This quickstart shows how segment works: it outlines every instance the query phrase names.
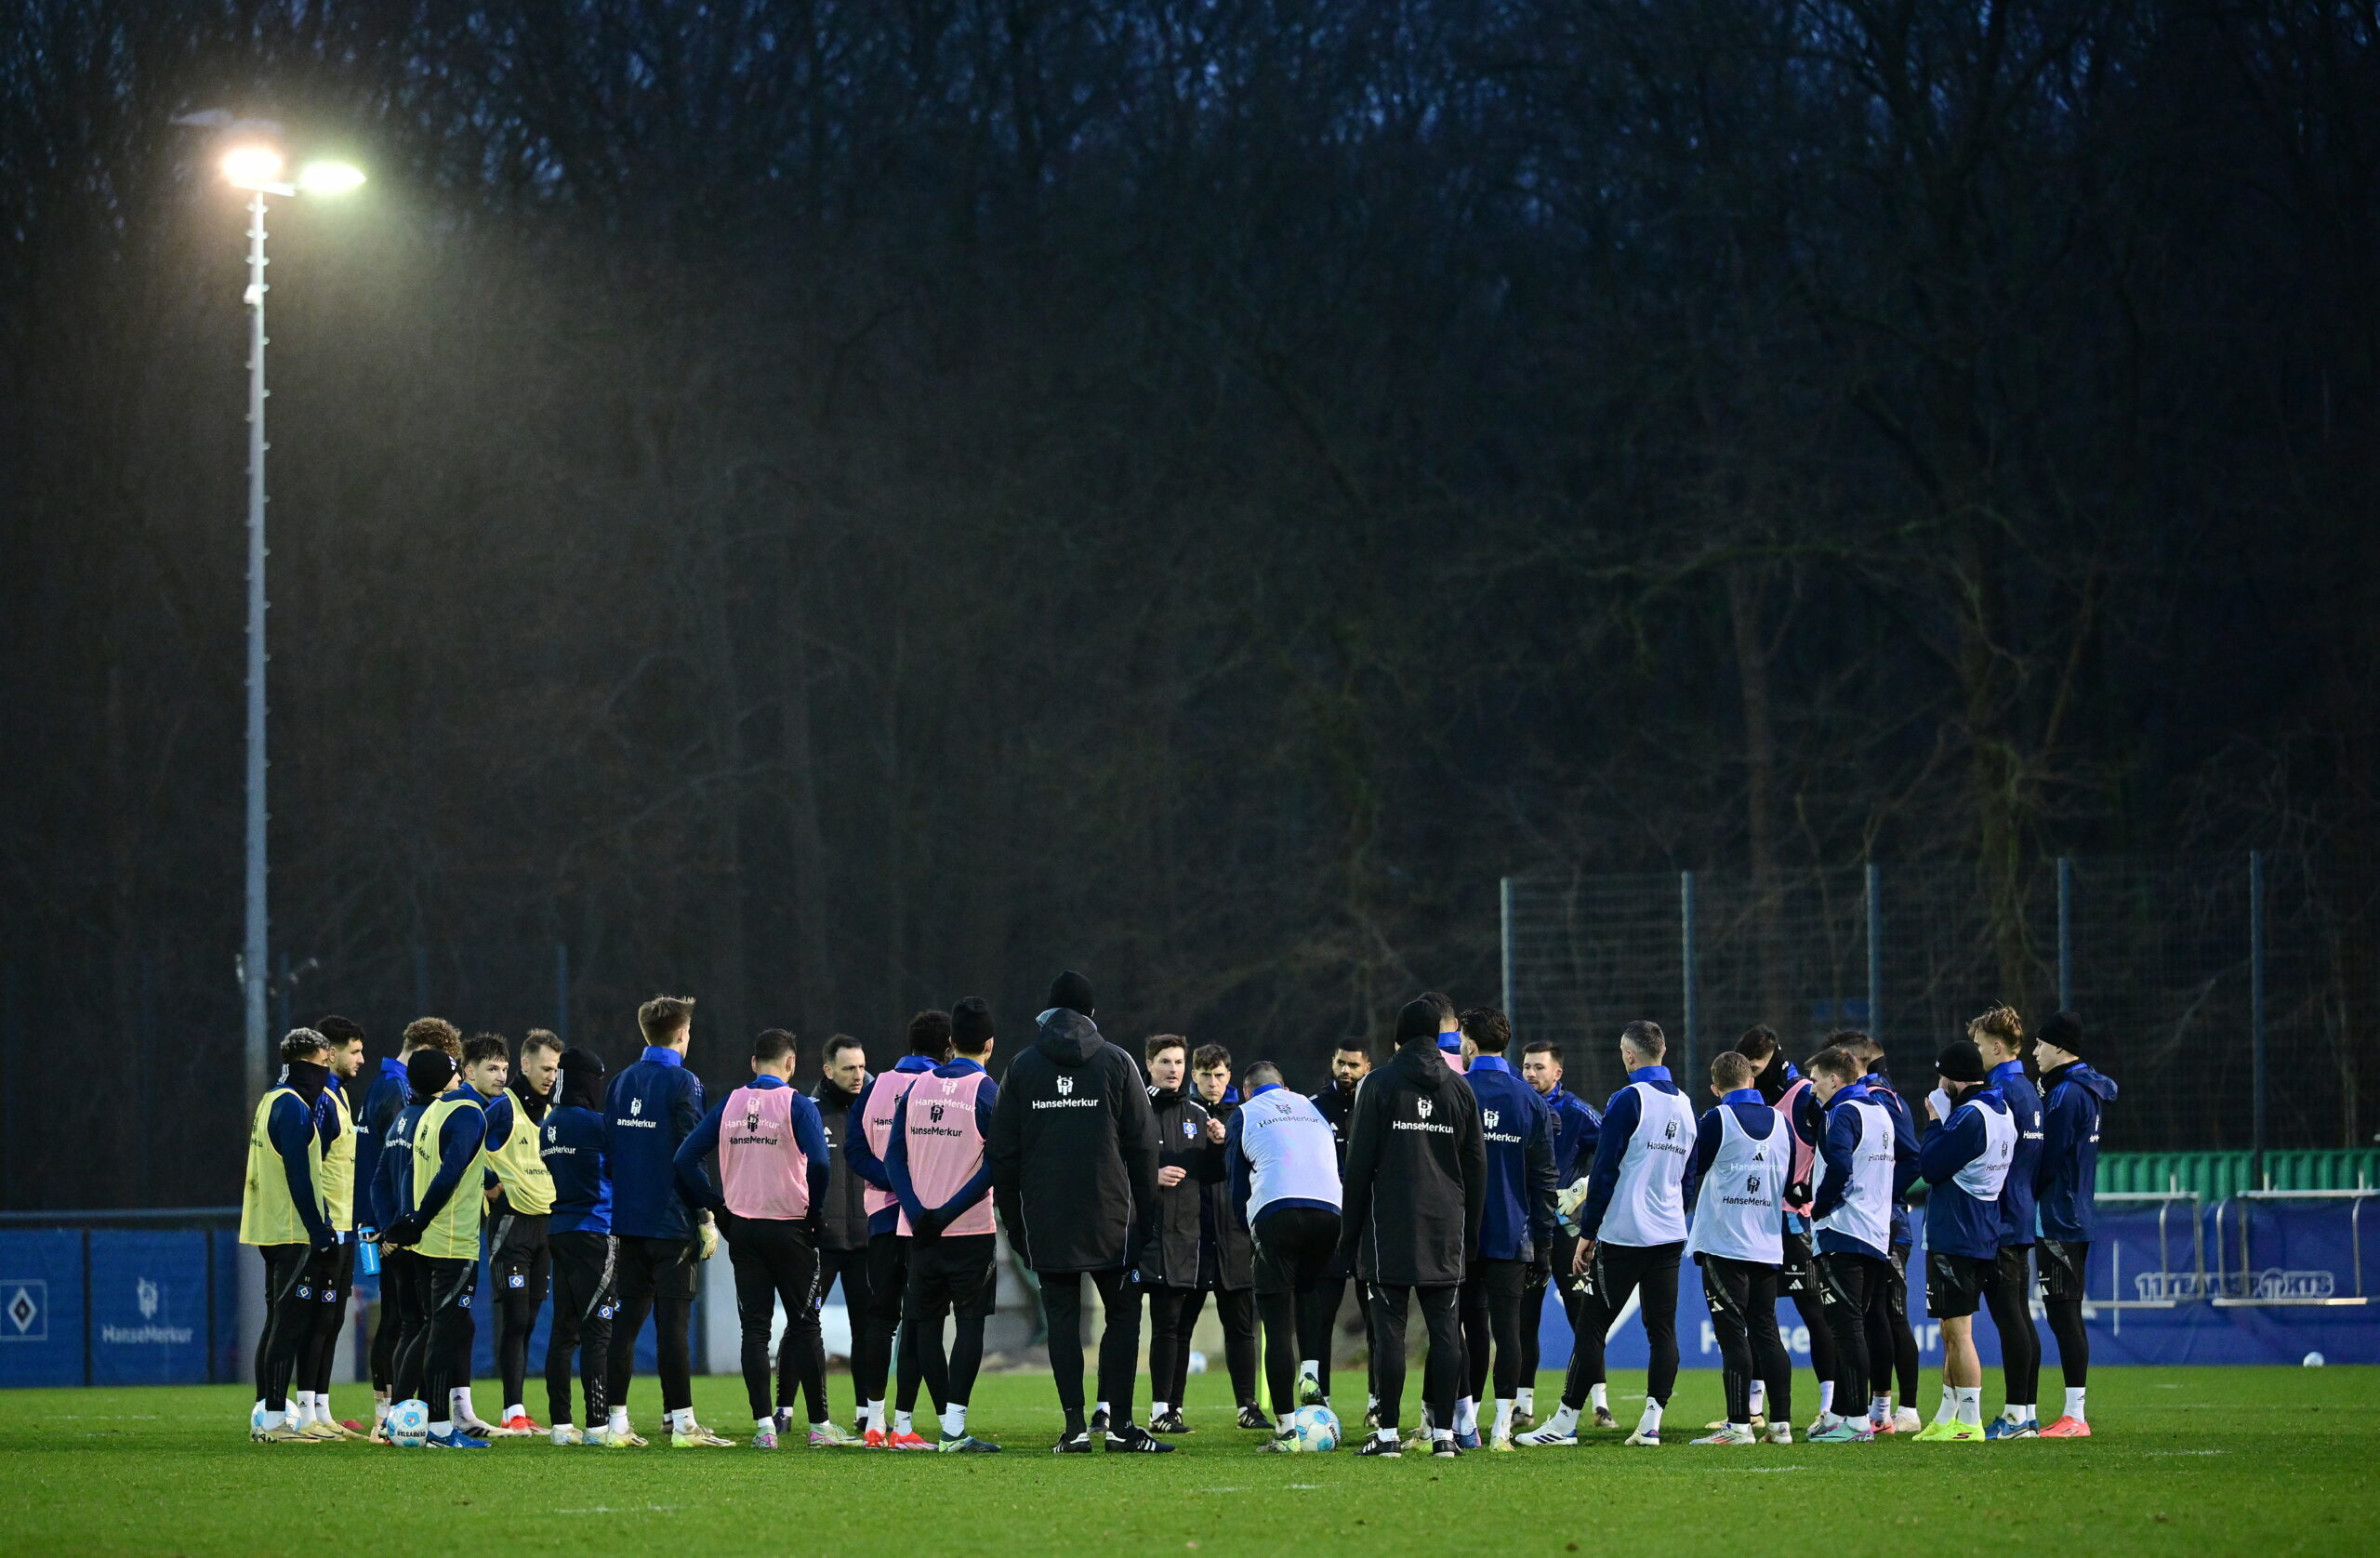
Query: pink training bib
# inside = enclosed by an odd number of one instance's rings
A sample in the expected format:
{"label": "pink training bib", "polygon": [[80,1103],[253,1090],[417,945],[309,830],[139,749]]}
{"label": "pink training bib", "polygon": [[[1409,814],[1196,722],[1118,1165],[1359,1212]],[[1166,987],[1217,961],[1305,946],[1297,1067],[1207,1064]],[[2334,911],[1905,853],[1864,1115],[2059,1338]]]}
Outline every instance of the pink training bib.
{"label": "pink training bib", "polygon": [[[1815,1155],[1815,1142],[1804,1139],[1799,1129],[1793,1128],[1796,1105],[1802,1093],[1810,1089],[1811,1084],[1806,1077],[1795,1079],[1782,1093],[1776,1107],[1785,1119],[1793,1143],[1790,1183],[1810,1185]],[[1797,1204],[1788,1202],[1787,1210],[1807,1217],[1813,1202],[1806,1200]]]}
{"label": "pink training bib", "polygon": [[795,1090],[789,1087],[764,1089],[747,1085],[730,1093],[722,1112],[718,1151],[723,1195],[730,1210],[738,1217],[791,1221],[805,1217],[809,1209],[808,1160],[799,1145],[790,1123]]}
{"label": "pink training bib", "polygon": [[[901,1099],[919,1078],[931,1073],[892,1071],[880,1074],[874,1079],[861,1105],[861,1119],[869,1149],[881,1164],[889,1148],[893,1115]],[[897,1205],[896,1197],[891,1193],[868,1184],[864,1193],[864,1208],[870,1216]]]}
{"label": "pink training bib", "polygon": [[[989,1077],[980,1073],[950,1077],[924,1074],[908,1091],[905,1127],[905,1145],[910,1180],[920,1205],[932,1208],[946,1204],[984,1165],[984,1141],[977,1120],[977,1096]],[[994,1212],[988,1195],[943,1231],[955,1235],[987,1234],[994,1232]],[[905,1235],[913,1234],[905,1212],[899,1230]]]}

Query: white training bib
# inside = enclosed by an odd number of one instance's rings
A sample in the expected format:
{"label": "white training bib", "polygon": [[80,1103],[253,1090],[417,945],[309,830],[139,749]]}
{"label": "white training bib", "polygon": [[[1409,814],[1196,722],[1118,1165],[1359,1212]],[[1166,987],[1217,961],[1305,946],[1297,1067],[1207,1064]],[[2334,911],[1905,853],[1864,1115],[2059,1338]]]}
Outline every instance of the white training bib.
{"label": "white training bib", "polygon": [[1239,1149],[1250,1167],[1250,1192],[1248,1215],[1252,1222],[1271,1203],[1282,1200],[1319,1202],[1336,1208],[1343,1204],[1333,1129],[1310,1100],[1276,1086],[1245,1102],[1238,1110]]}
{"label": "white training bib", "polygon": [[[1991,1108],[1978,1100],[1971,1100],[1960,1108],[1974,1110],[1984,1122],[1986,1136],[1985,1150],[1954,1174],[1953,1184],[1978,1202],[1997,1203],[2010,1168],[2017,1132],[2015,1121],[2006,1107]],[[1950,1123],[1955,1126],[1955,1111]]]}
{"label": "white training bib", "polygon": [[[1855,1099],[1837,1103],[1829,1112],[1830,1125],[1834,1109],[1858,1110],[1861,1136],[1855,1152],[1844,1202],[1817,1223],[1818,1229],[1842,1234],[1873,1248],[1881,1257],[1890,1249],[1895,1142],[1890,1115],[1883,1106],[1871,1101]],[[1818,1161],[1816,1188],[1825,1185],[1831,1175],[1822,1153]]]}
{"label": "white training bib", "polygon": [[1630,1084],[1639,1100],[1641,1118],[1623,1153],[1615,1190],[1597,1235],[1599,1241],[1639,1248],[1683,1242],[1688,1232],[1683,1206],[1682,1182],[1696,1144],[1697,1125],[1689,1105],[1682,1095],[1642,1082]]}
{"label": "white training bib", "polygon": [[1783,1256],[1781,1238],[1782,1195],[1791,1155],[1792,1132],[1782,1115],[1772,1110],[1769,1134],[1756,1139],[1746,1130],[1733,1107],[1723,1103],[1715,1112],[1721,1123],[1722,1140],[1711,1168],[1702,1179],[1687,1246],[1687,1254],[1711,1254],[1752,1263],[1781,1266]]}

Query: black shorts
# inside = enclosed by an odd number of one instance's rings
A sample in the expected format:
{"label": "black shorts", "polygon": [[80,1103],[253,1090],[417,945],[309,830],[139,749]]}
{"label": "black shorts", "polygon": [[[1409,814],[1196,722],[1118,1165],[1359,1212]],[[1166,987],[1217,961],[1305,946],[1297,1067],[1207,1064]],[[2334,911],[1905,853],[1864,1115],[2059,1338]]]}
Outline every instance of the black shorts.
{"label": "black shorts", "polygon": [[1268,1210],[1259,1217],[1252,1231],[1252,1268],[1254,1291],[1261,1296],[1302,1291],[1332,1279],[1342,1226],[1340,1213],[1316,1207],[1284,1206]]}
{"label": "black shorts", "polygon": [[1473,1293],[1481,1294],[1492,1304],[1501,1302],[1517,1305],[1521,1301],[1529,1278],[1530,1263],[1519,1260],[1476,1259],[1470,1263],[1463,1287]]}
{"label": "black shorts", "polygon": [[995,1234],[963,1235],[944,1235],[929,1239],[910,1239],[907,1256],[907,1288],[904,1302],[905,1317],[919,1319],[941,1313],[945,1305],[959,1318],[986,1318],[995,1312],[998,1286],[994,1273]]}
{"label": "black shorts", "polygon": [[2002,1246],[1993,1263],[1992,1280],[1995,1285],[2020,1295],[2030,1294],[2032,1274],[2030,1261],[2033,1248],[2032,1244]]}
{"label": "black shorts", "polygon": [[490,1264],[492,1281],[499,1298],[509,1292],[535,1288],[537,1300],[543,1300],[548,1264],[543,1259],[548,1248],[548,1214],[528,1214],[506,1210],[498,1212],[492,1228]]}
{"label": "black shorts", "polygon": [[695,1294],[699,1246],[696,1240],[621,1235],[616,1238],[616,1288],[622,1295],[647,1294],[655,1301],[693,1301]]}
{"label": "black shorts", "polygon": [[2090,1243],[2042,1238],[2036,1246],[2037,1292],[2043,1302],[2081,1302],[2085,1297],[2084,1280]]}
{"label": "black shorts", "polygon": [[1783,1257],[1780,1267],[1779,1294],[1784,1297],[1803,1296],[1815,1298],[1820,1294],[1812,1235],[1788,1230],[1781,1235]]}
{"label": "black shorts", "polygon": [[1926,1297],[1928,1315],[1939,1319],[1971,1316],[1976,1313],[1993,1276],[1996,1262],[1991,1260],[1929,1250],[1926,1268]]}

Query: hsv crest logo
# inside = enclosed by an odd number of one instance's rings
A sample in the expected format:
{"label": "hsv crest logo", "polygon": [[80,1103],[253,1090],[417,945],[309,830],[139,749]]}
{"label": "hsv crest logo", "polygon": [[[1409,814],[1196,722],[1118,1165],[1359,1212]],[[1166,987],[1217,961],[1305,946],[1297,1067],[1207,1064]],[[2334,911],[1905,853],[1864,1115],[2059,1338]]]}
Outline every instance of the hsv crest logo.
{"label": "hsv crest logo", "polygon": [[1418,1110],[1420,1117],[1425,1120],[1429,1118],[1433,1112],[1433,1102],[1424,1097],[1416,1101]]}
{"label": "hsv crest logo", "polygon": [[160,1291],[156,1284],[144,1277],[138,1280],[136,1289],[138,1305],[143,1320],[153,1318],[159,1306]]}
{"label": "hsv crest logo", "polygon": [[630,1102],[629,1112],[631,1116],[641,1116],[642,1108],[642,1100],[639,1098],[632,1098]]}
{"label": "hsv crest logo", "polygon": [[1484,1112],[1483,1116],[1485,1127],[1491,1131],[1497,1129],[1500,1119],[1500,1111],[1494,1110],[1488,1110]]}
{"label": "hsv crest logo", "polygon": [[759,1112],[756,1105],[748,1108],[746,1119],[747,1131],[756,1131],[760,1121]]}
{"label": "hsv crest logo", "polygon": [[1056,1078],[1056,1090],[1061,1097],[1072,1096],[1074,1082],[1071,1076],[1062,1075]]}
{"label": "hsv crest logo", "polygon": [[945,1113],[945,1107],[943,1103],[935,1102],[929,1105],[930,1122],[938,1124],[943,1120]]}
{"label": "hsv crest logo", "polygon": [[1748,1194],[1756,1196],[1761,1194],[1762,1184],[1762,1179],[1759,1173],[1755,1172],[1748,1175],[1746,1187]]}
{"label": "hsv crest logo", "polygon": [[1673,1119],[1665,1122],[1664,1132],[1665,1139],[1674,1140],[1677,1133],[1676,1122]]}
{"label": "hsv crest logo", "polygon": [[1197,1125],[1185,1116],[1182,1123],[1182,1129],[1185,1137],[1191,1137],[1197,1134]]}

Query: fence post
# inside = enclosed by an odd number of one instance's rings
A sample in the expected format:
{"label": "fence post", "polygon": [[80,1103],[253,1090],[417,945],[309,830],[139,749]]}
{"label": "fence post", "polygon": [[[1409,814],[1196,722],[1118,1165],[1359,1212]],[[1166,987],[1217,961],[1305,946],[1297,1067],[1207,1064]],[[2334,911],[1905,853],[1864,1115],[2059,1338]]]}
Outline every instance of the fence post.
{"label": "fence post", "polygon": [[1871,860],[1865,866],[1868,1010],[1866,1023],[1868,1034],[1879,1046],[1884,1043],[1881,1017],[1882,958],[1881,939],[1882,925],[1880,901],[1881,873],[1877,864]]}
{"label": "fence post", "polygon": [[1515,1017],[1513,974],[1514,967],[1514,904],[1513,878],[1508,876],[1500,878],[1501,1003],[1509,1022]]}
{"label": "fence post", "polygon": [[2071,858],[2061,856],[2056,862],[2057,931],[2057,1003],[2060,1010],[2073,1010],[2071,903],[2073,874]]}
{"label": "fence post", "polygon": [[2258,1188],[2268,1188],[2264,1163],[2268,1141],[2268,1059],[2266,1012],[2266,981],[2264,859],[2262,851],[2250,851],[2250,934],[2253,1080],[2253,1157],[2254,1180]]}
{"label": "fence post", "polygon": [[559,941],[555,944],[556,1016],[554,1032],[565,1049],[569,1046],[570,989],[567,943]]}
{"label": "fence post", "polygon": [[1679,1075],[1695,1076],[1699,1005],[1697,983],[1696,911],[1696,873],[1688,870],[1680,872],[1685,1059],[1685,1070]]}

